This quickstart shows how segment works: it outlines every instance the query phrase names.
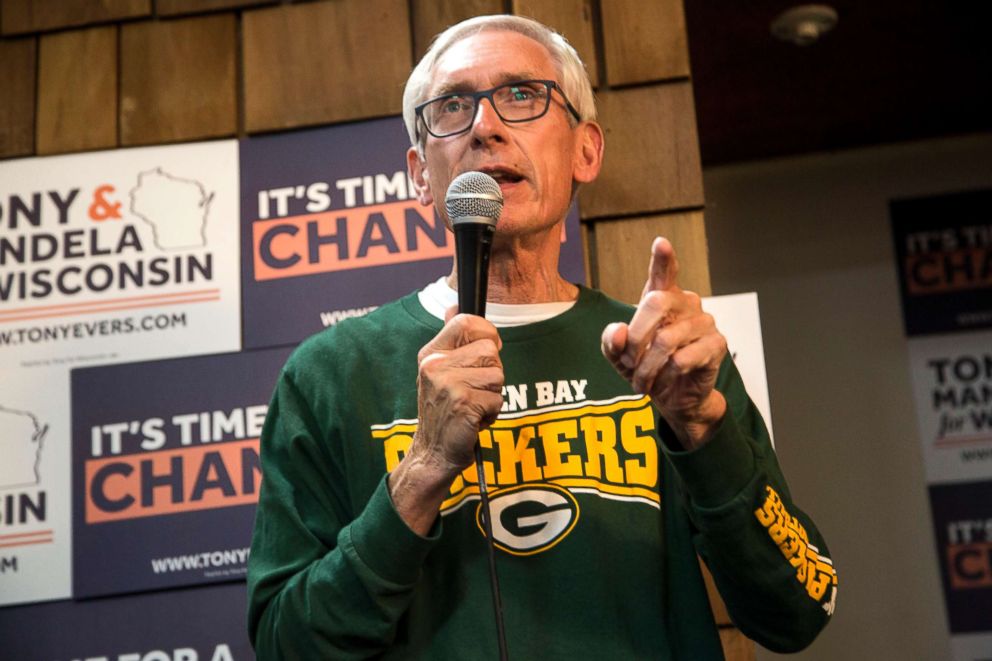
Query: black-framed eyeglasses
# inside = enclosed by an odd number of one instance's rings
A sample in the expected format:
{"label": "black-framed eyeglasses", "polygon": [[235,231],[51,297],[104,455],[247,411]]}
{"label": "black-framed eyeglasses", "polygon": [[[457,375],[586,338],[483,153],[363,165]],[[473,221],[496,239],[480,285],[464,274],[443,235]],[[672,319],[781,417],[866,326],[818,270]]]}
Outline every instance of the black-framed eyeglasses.
{"label": "black-framed eyeglasses", "polygon": [[554,80],[524,80],[511,82],[486,90],[474,92],[453,92],[426,101],[415,107],[416,116],[422,120],[427,131],[436,138],[449,137],[469,130],[475,118],[481,99],[486,98],[504,123],[521,123],[535,120],[545,115],[549,109],[553,90],[557,90],[564,101],[565,106],[577,121],[581,120],[579,113],[567,98],[559,85]]}

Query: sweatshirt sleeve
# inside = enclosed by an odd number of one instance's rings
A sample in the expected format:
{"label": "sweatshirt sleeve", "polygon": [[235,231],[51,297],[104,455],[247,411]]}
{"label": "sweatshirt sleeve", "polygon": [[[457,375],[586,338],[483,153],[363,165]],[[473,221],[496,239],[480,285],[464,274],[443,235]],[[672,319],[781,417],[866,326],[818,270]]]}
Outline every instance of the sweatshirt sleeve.
{"label": "sweatshirt sleeve", "polygon": [[814,522],[793,501],[759,412],[747,395],[737,369],[728,356],[723,365],[716,387],[728,401],[728,412],[711,441],[694,451],[677,451],[673,432],[662,423],[663,450],[677,473],[682,500],[694,529],[694,544],[710,570],[731,617],[744,634],[774,652],[795,652],[808,646],[827,623],[834,610],[837,588],[837,575],[825,543]]}
{"label": "sweatshirt sleeve", "polygon": [[426,556],[439,536],[439,522],[426,539],[413,533],[400,518],[391,502],[384,475],[362,511],[350,513],[343,477],[343,468],[335,463],[307,402],[285,370],[273,396],[260,441],[263,477],[248,567],[248,631],[258,659],[358,659],[376,655],[388,646],[395,635],[397,622],[408,608]]}

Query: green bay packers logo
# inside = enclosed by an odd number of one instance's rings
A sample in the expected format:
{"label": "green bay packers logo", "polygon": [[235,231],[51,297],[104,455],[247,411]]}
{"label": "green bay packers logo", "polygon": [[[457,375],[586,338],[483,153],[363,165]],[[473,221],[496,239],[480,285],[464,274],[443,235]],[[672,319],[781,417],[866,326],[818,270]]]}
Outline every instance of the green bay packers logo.
{"label": "green bay packers logo", "polygon": [[[492,492],[490,499],[494,538],[496,547],[510,554],[523,556],[537,554],[554,546],[571,532],[579,518],[579,509],[577,501],[567,489],[551,484],[525,484]],[[476,523],[483,530],[480,504],[476,510]]]}

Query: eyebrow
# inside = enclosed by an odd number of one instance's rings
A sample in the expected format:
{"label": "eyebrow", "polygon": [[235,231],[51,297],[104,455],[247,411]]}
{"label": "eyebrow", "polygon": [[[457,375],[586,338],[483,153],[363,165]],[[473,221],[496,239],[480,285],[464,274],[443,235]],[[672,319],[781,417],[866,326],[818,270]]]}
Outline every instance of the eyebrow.
{"label": "eyebrow", "polygon": [[[435,98],[452,94],[457,94],[477,91],[473,86],[465,82],[450,82],[442,85],[433,92],[428,98]],[[498,75],[495,79],[496,84],[492,87],[497,87],[508,83],[517,81],[543,79],[539,75],[532,72],[509,72]]]}

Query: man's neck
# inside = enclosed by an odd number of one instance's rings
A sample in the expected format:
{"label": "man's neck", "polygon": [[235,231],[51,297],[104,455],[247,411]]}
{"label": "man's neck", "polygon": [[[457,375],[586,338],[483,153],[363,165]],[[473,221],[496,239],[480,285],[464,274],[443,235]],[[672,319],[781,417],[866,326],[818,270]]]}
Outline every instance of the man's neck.
{"label": "man's neck", "polygon": [[[560,223],[553,230],[536,237],[498,237],[494,244],[490,262],[487,299],[491,302],[505,304],[525,304],[574,301],[578,296],[578,288],[561,277],[558,271],[558,262],[560,250]],[[450,287],[457,290],[457,267],[454,263],[447,281]]]}

